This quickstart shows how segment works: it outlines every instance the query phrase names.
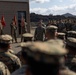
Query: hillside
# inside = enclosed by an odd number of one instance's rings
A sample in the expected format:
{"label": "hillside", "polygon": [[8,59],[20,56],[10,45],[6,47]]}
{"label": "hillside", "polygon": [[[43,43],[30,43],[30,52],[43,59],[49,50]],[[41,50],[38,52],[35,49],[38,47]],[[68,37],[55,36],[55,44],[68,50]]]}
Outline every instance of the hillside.
{"label": "hillside", "polygon": [[73,17],[75,16],[69,13],[65,13],[67,14],[63,14],[63,16],[68,17]]}
{"label": "hillside", "polygon": [[73,14],[68,13],[61,15],[44,15],[32,13],[30,15],[30,21],[33,22],[37,22],[41,19],[46,22],[50,20],[57,20],[64,19],[69,17],[70,18],[76,18],[76,16],[72,15]]}

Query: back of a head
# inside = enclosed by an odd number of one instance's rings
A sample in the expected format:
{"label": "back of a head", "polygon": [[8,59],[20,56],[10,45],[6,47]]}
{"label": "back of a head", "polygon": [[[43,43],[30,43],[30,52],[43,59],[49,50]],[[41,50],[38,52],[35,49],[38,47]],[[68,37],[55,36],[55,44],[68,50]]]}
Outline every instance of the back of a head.
{"label": "back of a head", "polygon": [[67,37],[71,37],[76,38],[76,31],[68,31],[67,33]]}
{"label": "back of a head", "polygon": [[70,54],[76,54],[76,38],[69,37],[67,40],[66,47],[69,51]]}
{"label": "back of a head", "polygon": [[30,33],[25,33],[21,36],[23,37],[23,41],[26,42],[32,41],[33,35]]}
{"label": "back of a head", "polygon": [[0,38],[0,48],[8,48],[11,42],[12,38],[10,35],[4,34],[6,35],[1,35]]}
{"label": "back of a head", "polygon": [[57,75],[59,71],[60,64],[64,61],[63,56],[68,52],[66,50],[59,45],[54,44],[50,44],[47,42],[32,42],[31,44],[24,46],[24,50],[23,50],[27,55],[27,59],[29,67],[33,75],[52,75],[50,74],[54,75]]}
{"label": "back of a head", "polygon": [[50,43],[53,44],[60,45],[61,47],[65,47],[65,45],[63,41],[64,40],[58,39],[54,39],[56,40],[52,39],[47,41],[50,45]]}
{"label": "back of a head", "polygon": [[65,40],[65,33],[58,33],[58,35],[57,33],[58,37],[57,35],[58,39]]}
{"label": "back of a head", "polygon": [[57,31],[57,27],[53,25],[49,25],[51,26],[47,26],[46,31],[46,35],[47,39],[49,36],[51,38],[52,37],[56,37]]}
{"label": "back of a head", "polygon": [[54,32],[57,31],[57,27],[53,25],[49,25],[51,26],[47,26],[46,31],[52,32],[50,31]]}

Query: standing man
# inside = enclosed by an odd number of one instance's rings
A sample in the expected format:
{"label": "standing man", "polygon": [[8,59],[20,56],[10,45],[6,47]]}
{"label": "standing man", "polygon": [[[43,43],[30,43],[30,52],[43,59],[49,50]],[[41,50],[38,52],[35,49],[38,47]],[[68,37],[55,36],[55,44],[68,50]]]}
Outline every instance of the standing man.
{"label": "standing man", "polygon": [[58,34],[57,38],[62,40],[65,41],[65,33],[60,33],[62,32],[58,33]]}
{"label": "standing man", "polygon": [[38,24],[38,26],[35,30],[34,39],[36,41],[44,41],[45,33],[45,29],[42,25],[42,24],[41,20]]}
{"label": "standing man", "polygon": [[67,40],[66,47],[69,51],[68,55],[67,56],[66,65],[72,70],[76,72],[76,38],[69,37]]}
{"label": "standing man", "polygon": [[5,20],[3,15],[1,18],[0,24],[1,22],[1,34],[3,34],[3,31],[6,25]]}
{"label": "standing man", "polygon": [[27,22],[26,24],[24,17],[21,21],[21,30],[22,34],[27,32]]}
{"label": "standing man", "polygon": [[9,52],[10,43],[12,39],[12,37],[8,35],[1,35],[0,38],[0,61],[2,61],[7,67],[8,65],[8,68],[11,73],[20,68],[21,67],[21,63],[18,57],[15,55]]}
{"label": "standing man", "polygon": [[[10,24],[11,28],[11,35],[15,40],[16,44],[17,42],[17,33],[16,35],[17,31],[16,33],[17,29],[17,27],[14,21],[14,19],[12,19],[12,23]],[[13,40],[12,41],[13,43]]]}
{"label": "standing man", "polygon": [[66,67],[64,66],[65,60],[64,56],[68,53],[67,52],[62,46],[61,48],[61,45],[53,43],[53,42],[49,44],[48,42],[34,42],[32,43],[26,43],[22,45],[22,56],[26,64],[22,67],[14,72],[12,75],[76,75],[76,73],[75,73],[71,71]]}
{"label": "standing man", "polygon": [[55,39],[57,38],[57,29],[59,29],[55,26],[51,25],[52,26],[47,26],[46,31],[46,40]]}
{"label": "standing man", "polygon": [[30,33],[26,33],[22,35],[23,41],[24,42],[32,41],[30,42],[34,41],[31,39],[33,39],[33,35]]}
{"label": "standing man", "polygon": [[72,24],[72,30],[75,31],[76,31],[76,21],[73,21]]}
{"label": "standing man", "polygon": [[22,41],[22,34],[27,33],[27,23],[26,23],[24,18],[22,16],[21,25],[21,43]]}

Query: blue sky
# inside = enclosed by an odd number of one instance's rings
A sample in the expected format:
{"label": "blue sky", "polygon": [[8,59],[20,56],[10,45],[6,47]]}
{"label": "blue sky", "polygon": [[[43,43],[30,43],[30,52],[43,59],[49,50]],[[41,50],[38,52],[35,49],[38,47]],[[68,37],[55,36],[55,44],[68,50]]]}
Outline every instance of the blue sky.
{"label": "blue sky", "polygon": [[48,15],[49,14],[60,15],[58,14],[62,15],[60,14],[70,13],[76,15],[76,0],[30,0],[30,12],[34,12],[38,14]]}

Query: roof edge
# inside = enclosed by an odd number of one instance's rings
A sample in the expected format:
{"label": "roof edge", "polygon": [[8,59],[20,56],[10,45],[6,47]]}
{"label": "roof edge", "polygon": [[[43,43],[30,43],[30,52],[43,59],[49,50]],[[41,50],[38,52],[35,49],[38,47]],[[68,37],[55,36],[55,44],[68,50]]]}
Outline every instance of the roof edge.
{"label": "roof edge", "polygon": [[7,2],[5,1],[12,2],[29,2],[29,0],[0,0],[0,1],[5,2],[3,1]]}

